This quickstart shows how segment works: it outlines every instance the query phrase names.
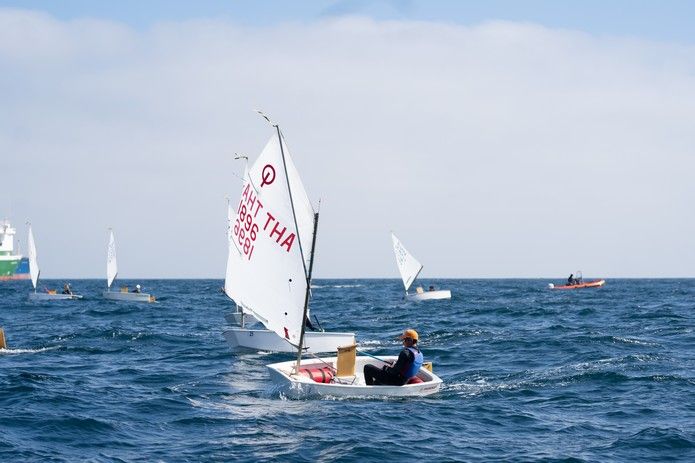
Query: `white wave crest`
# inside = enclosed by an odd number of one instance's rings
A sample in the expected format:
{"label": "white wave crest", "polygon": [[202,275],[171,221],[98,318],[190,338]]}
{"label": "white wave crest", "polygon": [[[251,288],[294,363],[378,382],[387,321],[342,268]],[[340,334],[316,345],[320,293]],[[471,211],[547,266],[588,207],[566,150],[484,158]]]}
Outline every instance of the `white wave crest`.
{"label": "white wave crest", "polygon": [[0,349],[0,355],[8,355],[27,354],[31,354],[54,350],[59,348],[59,346],[54,346],[50,347],[47,347],[35,349],[23,349],[19,348],[15,349],[14,348],[6,349]]}

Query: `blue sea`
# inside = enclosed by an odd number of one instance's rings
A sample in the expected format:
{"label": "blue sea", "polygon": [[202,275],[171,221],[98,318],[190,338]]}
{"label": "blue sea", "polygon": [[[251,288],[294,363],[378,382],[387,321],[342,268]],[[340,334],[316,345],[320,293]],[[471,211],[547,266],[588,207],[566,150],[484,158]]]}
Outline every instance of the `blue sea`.
{"label": "blue sea", "polygon": [[[291,357],[260,352],[232,353],[222,335],[232,304],[220,292],[220,280],[148,280],[139,282],[160,298],[158,304],[132,304],[101,300],[102,280],[72,280],[74,290],[85,295],[83,301],[31,303],[27,298],[30,282],[0,282],[0,326],[5,328],[9,349],[0,352],[0,460],[28,462],[121,461],[163,462],[254,461],[311,462],[362,461],[695,461],[695,279],[615,279],[598,289],[551,291],[546,286],[552,280],[440,280],[431,282],[454,293],[451,301],[404,302],[401,282],[395,280],[315,280],[311,310],[327,330],[356,331],[360,350],[375,355],[397,354],[400,344],[396,337],[407,326],[419,330],[422,350],[445,384],[439,394],[419,399],[289,399],[271,386],[265,365]],[[43,286],[60,286],[64,281],[42,281]]]}

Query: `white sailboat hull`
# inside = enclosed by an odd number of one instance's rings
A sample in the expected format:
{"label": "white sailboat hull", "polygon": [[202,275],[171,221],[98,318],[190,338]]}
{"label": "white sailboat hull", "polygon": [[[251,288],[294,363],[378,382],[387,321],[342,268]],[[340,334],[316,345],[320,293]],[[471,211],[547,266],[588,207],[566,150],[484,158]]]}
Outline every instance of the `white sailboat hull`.
{"label": "white sailboat hull", "polygon": [[[358,356],[356,362],[355,377],[346,377],[336,378],[333,383],[318,383],[303,375],[293,375],[292,371],[296,365],[296,360],[267,365],[273,382],[276,386],[284,388],[288,394],[294,397],[311,396],[315,395],[322,396],[363,398],[382,397],[419,397],[431,395],[439,391],[442,381],[439,377],[425,369],[421,368],[417,375],[424,382],[399,386],[367,386],[364,380],[363,369],[366,364],[370,364],[381,367],[384,363],[370,357]],[[323,368],[327,363],[336,367],[336,357],[316,359],[308,359],[301,364],[302,368],[309,367]],[[389,361],[395,361],[398,357],[388,356],[382,359]]]}
{"label": "white sailboat hull", "polygon": [[[296,355],[297,349],[278,335],[273,331],[261,329],[232,328],[223,332],[225,338],[232,349],[249,349],[265,351],[295,353]],[[318,332],[306,331],[304,343],[308,353],[335,352],[338,347],[351,345],[355,343],[355,337],[354,333],[337,332]]]}
{"label": "white sailboat hull", "polygon": [[29,299],[32,300],[73,300],[82,299],[83,295],[71,294],[60,294],[38,293],[29,293]]}
{"label": "white sailboat hull", "polygon": [[130,292],[128,293],[112,291],[104,291],[103,296],[105,299],[122,301],[139,302],[154,302],[154,297],[149,294],[145,293],[134,293]]}
{"label": "white sailboat hull", "polygon": [[406,294],[406,299],[416,301],[430,300],[451,299],[451,290],[438,290],[436,291],[427,291],[420,293]]}

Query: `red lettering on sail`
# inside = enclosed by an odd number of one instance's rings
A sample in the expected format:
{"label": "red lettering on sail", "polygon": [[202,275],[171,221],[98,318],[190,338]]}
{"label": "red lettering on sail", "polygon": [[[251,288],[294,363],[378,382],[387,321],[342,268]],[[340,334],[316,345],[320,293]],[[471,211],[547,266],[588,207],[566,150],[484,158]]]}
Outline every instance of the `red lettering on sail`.
{"label": "red lettering on sail", "polygon": [[252,211],[254,206],[256,202],[257,197],[251,192],[248,196],[247,201],[246,199],[246,204],[248,207],[249,211]]}
{"label": "red lettering on sail", "polygon": [[278,231],[279,229],[280,223],[276,222],[274,227],[270,234],[271,239],[275,233],[276,234],[279,235],[278,236],[276,240],[277,243],[279,243],[283,236],[287,228],[288,227],[284,227],[283,226],[282,231]]}
{"label": "red lettering on sail", "polygon": [[271,220],[273,221],[276,219],[268,212],[266,213],[268,218],[265,225],[264,224],[263,230],[265,231],[267,228]]}
{"label": "red lettering on sail", "polygon": [[260,200],[258,200],[257,205],[256,212],[254,214],[254,220],[258,214],[258,213],[263,207],[263,206]]}
{"label": "red lettering on sail", "polygon": [[285,338],[289,340],[290,339],[289,334],[287,327],[282,327],[284,328]]}
{"label": "red lettering on sail", "polygon": [[[260,222],[257,222],[257,217],[259,213],[264,207],[250,184],[247,184],[243,191],[237,210],[237,215],[233,229],[233,235],[237,245],[237,249],[249,260],[251,260],[260,231]],[[297,237],[296,231],[288,230],[288,227],[284,225],[270,212],[264,210],[266,217],[265,223],[262,228],[263,233],[272,240],[289,253],[290,252]]]}
{"label": "red lettering on sail", "polygon": [[286,247],[288,253],[290,250],[295,239],[296,235],[292,233],[283,241],[284,242],[280,245]]}

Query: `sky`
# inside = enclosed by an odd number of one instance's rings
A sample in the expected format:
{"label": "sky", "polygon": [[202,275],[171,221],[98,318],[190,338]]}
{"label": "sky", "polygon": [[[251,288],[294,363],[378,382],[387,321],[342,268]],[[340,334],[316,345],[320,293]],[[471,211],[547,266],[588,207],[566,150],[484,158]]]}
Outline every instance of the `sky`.
{"label": "sky", "polygon": [[550,277],[561,279],[579,269],[588,277],[694,277],[695,121],[695,6],[688,2],[604,1],[450,2],[446,1],[184,2],[0,1],[0,159],[3,175],[0,215],[11,219],[25,245],[27,220],[33,224],[43,278],[104,277],[108,227],[115,229],[121,278],[223,278],[227,252],[225,232],[226,197],[239,198],[243,165],[233,159],[237,152],[255,159],[273,132],[253,110],[262,109],[280,124],[310,198],[322,204],[314,275],[319,278],[398,278],[389,232],[394,231],[406,247],[425,265],[422,278]]}

